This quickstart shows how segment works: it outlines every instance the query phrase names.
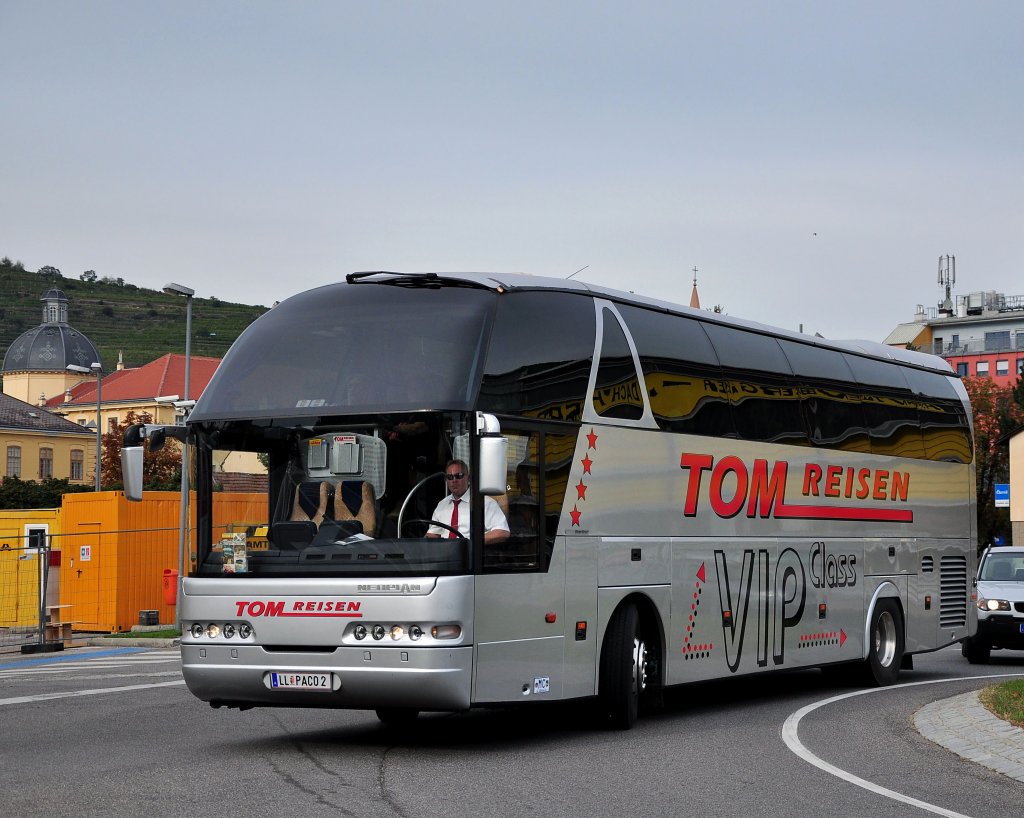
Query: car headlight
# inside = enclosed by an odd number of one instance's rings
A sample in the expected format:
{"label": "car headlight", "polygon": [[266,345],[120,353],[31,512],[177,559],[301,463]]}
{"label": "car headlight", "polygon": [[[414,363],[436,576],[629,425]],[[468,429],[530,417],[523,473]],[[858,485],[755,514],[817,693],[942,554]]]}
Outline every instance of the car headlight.
{"label": "car headlight", "polygon": [[977,604],[979,610],[994,612],[995,611],[1010,611],[1011,607],[1008,600],[998,599],[990,599],[982,597],[978,599]]}

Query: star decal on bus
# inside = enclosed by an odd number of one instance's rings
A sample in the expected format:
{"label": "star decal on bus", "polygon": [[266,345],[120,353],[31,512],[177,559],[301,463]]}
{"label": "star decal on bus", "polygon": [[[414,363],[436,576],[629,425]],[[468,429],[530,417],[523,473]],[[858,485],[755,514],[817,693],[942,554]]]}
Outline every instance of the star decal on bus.
{"label": "star decal on bus", "polygon": [[572,520],[572,526],[579,526],[580,522],[581,513],[579,509],[574,505],[573,509],[570,513]]}
{"label": "star decal on bus", "polygon": [[591,474],[591,467],[593,462],[587,454],[581,462],[584,468],[584,474]]}
{"label": "star decal on bus", "polygon": [[596,442],[598,438],[592,428],[590,433],[586,435],[589,444],[588,448],[596,449]]}
{"label": "star decal on bus", "polygon": [[587,487],[582,480],[576,485],[576,487],[578,494],[578,500],[585,500]]}

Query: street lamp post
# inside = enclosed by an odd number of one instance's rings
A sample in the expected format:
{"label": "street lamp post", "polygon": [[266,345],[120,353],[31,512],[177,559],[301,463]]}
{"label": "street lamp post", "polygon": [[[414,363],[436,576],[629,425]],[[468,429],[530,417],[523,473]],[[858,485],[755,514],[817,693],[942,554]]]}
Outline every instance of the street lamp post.
{"label": "street lamp post", "polygon": [[95,374],[97,390],[96,409],[96,453],[95,476],[95,491],[99,492],[101,488],[101,470],[102,436],[101,407],[102,364],[94,361],[89,368],[71,364],[67,365],[67,370],[83,374]]}
{"label": "street lamp post", "polygon": [[[189,478],[188,445],[185,441],[182,446],[181,461],[181,490],[179,531],[178,598],[180,599],[181,584],[185,573],[185,557],[188,523]],[[191,398],[190,393],[191,320],[194,290],[181,284],[169,283],[163,287],[163,292],[172,295],[182,296],[186,298],[186,319],[184,397],[186,408]],[[180,605],[176,607],[176,624],[181,628]],[[183,419],[187,421],[188,408]]]}

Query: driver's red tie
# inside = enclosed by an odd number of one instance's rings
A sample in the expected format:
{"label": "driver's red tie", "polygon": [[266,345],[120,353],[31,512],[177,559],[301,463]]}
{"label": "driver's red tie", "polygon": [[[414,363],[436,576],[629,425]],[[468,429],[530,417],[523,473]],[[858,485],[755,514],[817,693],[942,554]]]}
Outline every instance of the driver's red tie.
{"label": "driver's red tie", "polygon": [[459,510],[458,506],[462,499],[453,499],[453,511],[451,517],[451,526],[453,530],[448,533],[448,538],[457,538],[458,534],[457,535],[459,520]]}

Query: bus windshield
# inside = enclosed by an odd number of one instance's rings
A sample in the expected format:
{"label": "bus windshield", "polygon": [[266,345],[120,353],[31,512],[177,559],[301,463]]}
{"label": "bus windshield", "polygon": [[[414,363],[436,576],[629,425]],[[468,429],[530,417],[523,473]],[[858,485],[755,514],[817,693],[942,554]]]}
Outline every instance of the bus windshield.
{"label": "bus windshield", "polygon": [[496,295],[480,289],[364,285],[320,288],[285,300],[255,321],[229,352],[191,414],[193,420],[290,416],[317,416],[389,410],[470,409],[477,388],[484,340]]}
{"label": "bus windshield", "polygon": [[[284,575],[293,577],[395,575],[413,576],[467,573],[471,568],[471,549],[468,535],[469,503],[464,509],[463,531],[431,525],[438,502],[446,495],[445,464],[456,458],[469,464],[469,434],[464,414],[419,412],[353,417],[238,422],[228,421],[195,425],[194,455],[197,496],[197,576]],[[471,489],[464,495],[472,504],[485,502]],[[260,464],[266,467],[266,475],[254,474]]]}

